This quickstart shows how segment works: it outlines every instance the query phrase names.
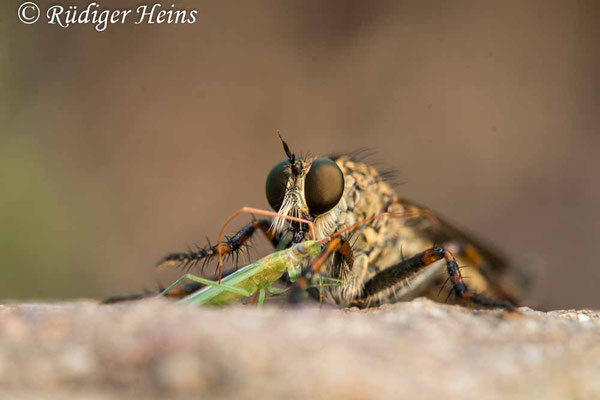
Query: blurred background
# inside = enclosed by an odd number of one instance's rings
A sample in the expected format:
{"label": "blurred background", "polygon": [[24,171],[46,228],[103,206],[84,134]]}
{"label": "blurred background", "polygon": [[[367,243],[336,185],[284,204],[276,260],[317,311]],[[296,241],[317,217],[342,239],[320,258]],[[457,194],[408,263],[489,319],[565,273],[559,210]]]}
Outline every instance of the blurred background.
{"label": "blurred background", "polygon": [[[0,74],[0,298],[5,299],[56,299],[105,296],[138,291],[171,281],[179,272],[159,273],[152,267],[163,255],[215,237],[224,219],[241,206],[269,207],[263,192],[267,171],[284,156],[276,133],[279,129],[294,150],[319,155],[368,147],[377,151],[375,159],[399,170],[399,195],[424,204],[504,251],[514,262],[532,264],[541,271],[528,303],[543,308],[600,307],[598,248],[600,237],[599,203],[600,128],[600,3],[596,1],[270,1],[171,1],[177,8],[198,9],[198,22],[190,25],[114,25],[99,34],[89,24],[63,29],[40,21],[33,25],[22,25],[15,15],[21,1],[8,0],[0,6]],[[140,1],[103,1],[102,8],[136,8]],[[37,1],[42,11],[56,2]]]}

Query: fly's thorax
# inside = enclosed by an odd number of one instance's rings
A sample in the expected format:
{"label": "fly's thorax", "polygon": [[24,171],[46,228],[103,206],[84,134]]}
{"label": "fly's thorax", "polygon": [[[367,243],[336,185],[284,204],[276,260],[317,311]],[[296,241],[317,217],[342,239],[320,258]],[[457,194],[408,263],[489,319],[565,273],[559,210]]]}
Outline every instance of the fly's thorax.
{"label": "fly's thorax", "polygon": [[[392,209],[397,201],[397,197],[391,186],[381,176],[377,170],[373,167],[360,162],[351,161],[348,157],[343,156],[337,159],[336,162],[344,174],[345,182],[345,189],[340,206],[337,222],[336,230],[382,213],[393,211]],[[388,218],[384,218],[366,226],[360,230],[365,231],[369,231],[369,227],[387,225]]]}

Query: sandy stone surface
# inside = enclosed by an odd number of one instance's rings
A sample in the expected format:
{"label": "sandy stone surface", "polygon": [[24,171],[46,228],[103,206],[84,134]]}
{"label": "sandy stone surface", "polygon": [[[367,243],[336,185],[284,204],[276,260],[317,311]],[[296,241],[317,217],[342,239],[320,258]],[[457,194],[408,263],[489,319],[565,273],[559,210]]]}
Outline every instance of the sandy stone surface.
{"label": "sandy stone surface", "polygon": [[501,399],[514,398],[537,399],[600,399],[600,314],[589,310],[541,313],[522,307],[522,316],[505,315],[497,311],[474,311],[419,299],[370,311],[323,309],[308,307],[289,309],[270,307],[259,309],[244,306],[216,309],[182,306],[158,299],[112,306],[100,306],[90,301],[49,304],[7,304],[0,306],[0,399],[153,399],[221,398],[362,399],[406,398],[417,399]]}

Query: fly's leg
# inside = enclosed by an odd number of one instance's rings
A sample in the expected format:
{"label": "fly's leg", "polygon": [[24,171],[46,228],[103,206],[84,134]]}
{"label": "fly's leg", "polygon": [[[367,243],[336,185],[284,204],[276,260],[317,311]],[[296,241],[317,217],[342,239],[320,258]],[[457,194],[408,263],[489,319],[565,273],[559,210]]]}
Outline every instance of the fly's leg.
{"label": "fly's leg", "polygon": [[494,297],[498,297],[516,304],[525,292],[531,287],[535,273],[532,268],[525,265],[517,265],[511,264],[506,260],[495,254],[488,251],[483,248],[467,242],[459,240],[455,240],[448,243],[447,248],[457,247],[455,253],[460,258],[468,262],[476,268],[479,273],[485,280],[486,284],[494,294]]}
{"label": "fly's leg", "polygon": [[371,301],[377,298],[378,295],[383,293],[412,276],[416,273],[432,265],[437,261],[444,259],[446,264],[446,271],[452,286],[452,292],[459,298],[467,302],[473,303],[484,307],[495,308],[502,308],[506,310],[515,310],[514,306],[508,302],[492,300],[485,297],[468,289],[463,280],[460,270],[452,253],[444,248],[438,247],[434,247],[405,260],[380,272],[365,283],[363,291],[360,297],[356,299],[355,304],[359,306],[368,307]]}
{"label": "fly's leg", "polygon": [[141,293],[137,293],[126,295],[122,295],[112,296],[101,301],[101,304],[105,305],[118,303],[131,301],[135,301],[157,296],[161,295],[165,297],[174,298],[182,298],[195,292],[204,286],[203,284],[196,282],[190,282],[182,287],[170,289],[167,293],[164,288],[161,287],[155,290],[146,290]]}
{"label": "fly's leg", "polygon": [[140,293],[125,295],[112,296],[101,301],[101,304],[105,305],[124,302],[131,301],[141,300],[147,298],[155,296],[158,293],[155,291],[147,290],[142,293]]}
{"label": "fly's leg", "polygon": [[223,255],[237,256],[239,251],[245,246],[250,238],[259,230],[263,231],[269,241],[277,248],[278,241],[269,229],[271,221],[266,219],[252,221],[235,234],[224,241],[220,246],[216,245],[212,246],[210,244],[205,248],[198,249],[197,251],[192,251],[177,253],[172,253],[163,258],[157,265],[158,268],[165,268],[173,266],[180,266],[188,270],[198,263],[202,262],[202,268],[212,259],[220,253]]}
{"label": "fly's leg", "polygon": [[157,295],[159,295],[170,298],[174,298],[179,299],[187,296],[206,286],[198,282],[192,282],[194,281],[188,283],[182,287],[178,288],[174,288],[167,291],[165,289],[161,289]]}

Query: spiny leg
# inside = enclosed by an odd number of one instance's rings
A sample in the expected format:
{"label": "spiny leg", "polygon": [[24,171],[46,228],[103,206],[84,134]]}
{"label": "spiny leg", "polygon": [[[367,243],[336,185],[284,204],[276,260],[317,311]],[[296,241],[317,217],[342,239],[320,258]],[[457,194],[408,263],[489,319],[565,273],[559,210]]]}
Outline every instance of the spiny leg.
{"label": "spiny leg", "polygon": [[234,255],[244,247],[257,230],[262,230],[274,247],[277,247],[278,241],[269,229],[270,227],[270,220],[264,219],[253,221],[242,228],[234,235],[226,239],[224,243],[220,246],[216,245],[210,245],[205,248],[199,249],[196,251],[192,251],[177,253],[172,253],[163,258],[157,265],[158,268],[165,268],[173,266],[182,266],[188,270],[196,264],[202,262],[203,267],[214,257],[218,255],[219,251],[223,255]]}
{"label": "spiny leg", "polygon": [[517,267],[495,253],[489,251],[480,245],[476,245],[462,240],[453,240],[449,244],[457,248],[456,254],[459,258],[463,259],[475,267],[478,272],[486,282],[495,296],[516,304],[531,285],[534,273],[534,271],[521,265]]}
{"label": "spiny leg", "polygon": [[507,260],[499,251],[488,244],[458,229],[451,224],[432,214],[429,219],[429,226],[425,228],[425,234],[430,237],[433,242],[449,250],[458,258],[465,261],[477,270],[478,280],[485,280],[486,292],[493,293],[494,297],[510,302],[514,304],[518,301],[531,285],[534,271],[522,265],[515,265]]}
{"label": "spiny leg", "polygon": [[486,307],[492,308],[496,307],[508,310],[514,310],[515,308],[512,304],[502,301],[491,300],[479,294],[468,290],[463,280],[460,270],[452,253],[441,247],[434,247],[405,260],[380,272],[368,281],[365,284],[362,295],[356,301],[356,305],[368,306],[371,300],[380,293],[393,287],[418,272],[430,266],[437,261],[444,259],[446,264],[446,271],[452,285],[452,291],[457,297],[469,302]]}
{"label": "spiny leg", "polygon": [[167,291],[165,289],[161,289],[157,295],[161,295],[165,297],[179,299],[183,298],[189,295],[206,286],[201,283],[192,281],[178,288],[174,288]]}
{"label": "spiny leg", "polygon": [[102,305],[112,304],[130,301],[135,301],[153,297],[160,295],[170,298],[182,298],[195,292],[204,286],[203,284],[195,282],[191,282],[179,288],[174,288],[166,292],[162,286],[155,290],[145,290],[144,292],[125,295],[112,296],[101,301]]}
{"label": "spiny leg", "polygon": [[99,303],[105,305],[108,304],[112,304],[131,301],[135,301],[153,297],[161,295],[170,298],[182,298],[195,292],[206,285],[196,282],[191,282],[179,288],[174,288],[166,292],[163,286],[159,286],[156,290],[149,290],[147,289],[143,292],[125,295],[110,296]]}
{"label": "spiny leg", "polygon": [[112,296],[101,301],[100,305],[101,304],[105,305],[130,301],[136,301],[155,296],[157,294],[156,291],[147,290],[142,293],[137,293],[133,294],[123,295]]}

